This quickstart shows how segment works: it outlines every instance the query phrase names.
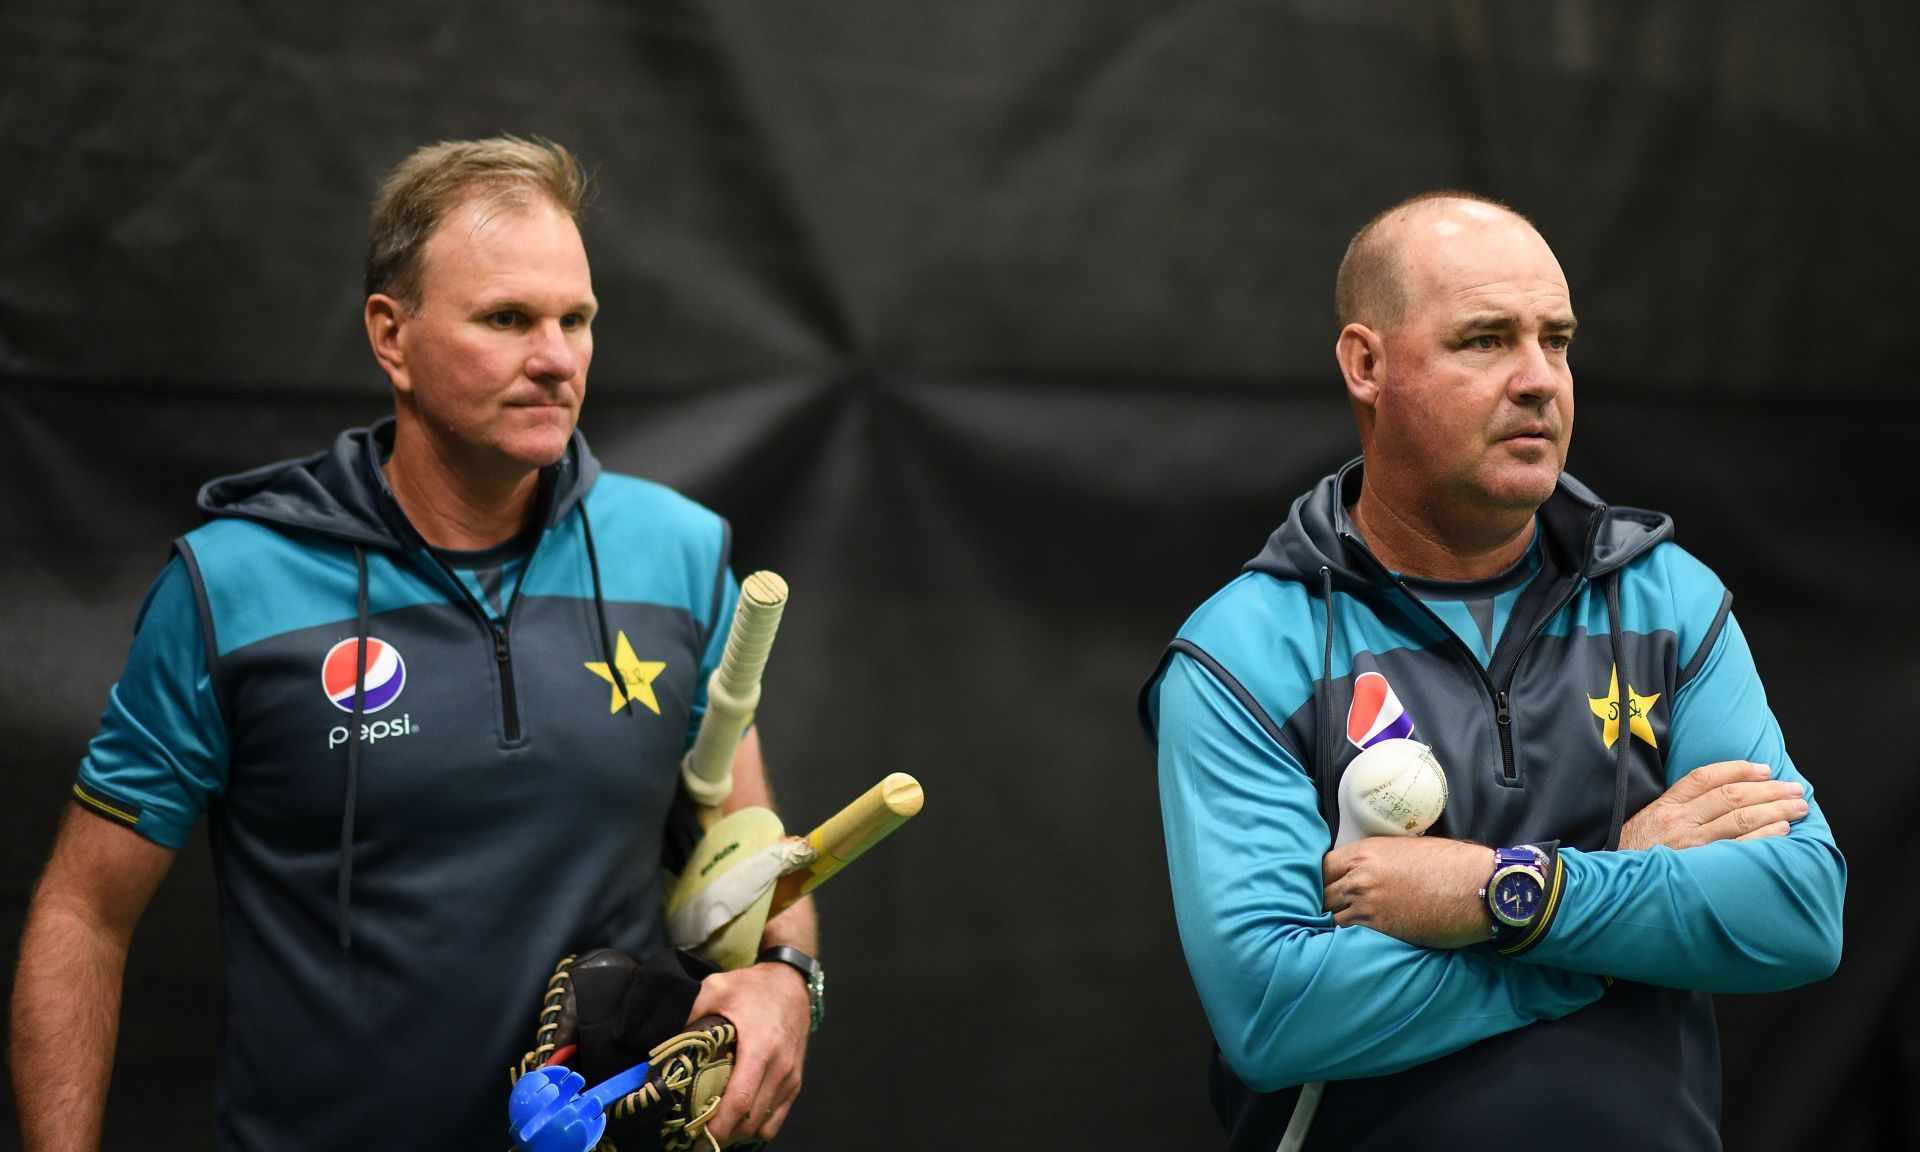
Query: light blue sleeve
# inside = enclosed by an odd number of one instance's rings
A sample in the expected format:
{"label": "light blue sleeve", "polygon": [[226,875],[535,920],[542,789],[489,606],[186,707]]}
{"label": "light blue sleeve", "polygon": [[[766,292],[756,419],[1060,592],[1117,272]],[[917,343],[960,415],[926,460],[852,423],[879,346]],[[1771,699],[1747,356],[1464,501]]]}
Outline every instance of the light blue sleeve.
{"label": "light blue sleeve", "polygon": [[119,681],[112,687],[99,729],[77,771],[75,801],[167,848],[180,849],[201,810],[226,787],[229,735],[212,688],[196,597],[184,562],[176,556],[169,562],[149,592],[138,619],[133,643]]}
{"label": "light blue sleeve", "polygon": [[1566,878],[1561,910],[1546,937],[1520,960],[1665,986],[1719,992],[1751,993],[1781,990],[1824,978],[1837,968],[1841,950],[1846,865],[1808,783],[1788,757],[1780,727],[1770,711],[1748,644],[1731,615],[1699,675],[1676,691],[1666,762],[1670,784],[1695,767],[1726,760],[1747,760],[1771,766],[1774,778],[1802,783],[1810,812],[1783,836],[1748,842],[1727,841],[1681,850],[1592,852],[1562,849]]}
{"label": "light blue sleeve", "polygon": [[690,748],[707,708],[708,684],[712,674],[719,666],[740,596],[740,586],[730,567],[725,568],[719,582],[720,602],[712,616],[714,624],[702,657],[689,716],[688,744]]}
{"label": "light blue sleeve", "polygon": [[1322,860],[1332,837],[1319,813],[1314,785],[1297,760],[1261,727],[1228,688],[1197,662],[1181,654],[1171,661],[1157,687],[1159,779],[1166,845],[1179,930],[1196,987],[1227,1062],[1249,1086],[1263,1092],[1313,1080],[1375,1076],[1399,1071],[1537,1020],[1559,1018],[1601,998],[1605,982],[1594,976],[1512,962],[1483,949],[1428,950],[1360,926],[1336,929],[1323,909]]}

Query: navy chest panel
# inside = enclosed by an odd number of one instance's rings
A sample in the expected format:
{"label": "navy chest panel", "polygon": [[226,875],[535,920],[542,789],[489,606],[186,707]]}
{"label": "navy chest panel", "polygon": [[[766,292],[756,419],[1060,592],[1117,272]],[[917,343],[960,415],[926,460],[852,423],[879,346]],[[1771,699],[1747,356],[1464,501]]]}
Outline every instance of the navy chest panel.
{"label": "navy chest panel", "polygon": [[[493,637],[466,605],[423,604],[371,616],[365,714],[361,721],[357,840],[369,847],[431,851],[436,839],[464,840],[476,829],[516,827],[538,840],[552,827],[559,847],[568,824],[617,812],[663,820],[687,738],[701,645],[698,626],[685,610],[645,604],[607,605],[615,672],[610,678],[591,601],[528,596],[518,605],[508,640],[509,665],[498,661]],[[232,737],[225,817],[296,852],[337,850],[350,743],[355,620],[273,636],[221,658]]]}
{"label": "navy chest panel", "polygon": [[[1627,816],[1659,796],[1666,788],[1664,759],[1675,672],[1673,633],[1622,636],[1619,691],[1627,710],[1619,715],[1610,687],[1617,658],[1611,637],[1577,631],[1571,636],[1540,635],[1529,645],[1506,692],[1512,768],[1502,744],[1496,696],[1471,659],[1451,644],[1355,653],[1350,674],[1317,688],[1329,697],[1332,724],[1326,758],[1334,782],[1363,747],[1379,739],[1406,735],[1432,746],[1449,778],[1449,803],[1432,833],[1491,844],[1553,838],[1581,848],[1600,848],[1609,831],[1622,740],[1627,742]],[[1294,713],[1288,721],[1307,748],[1322,703],[1315,699]]]}

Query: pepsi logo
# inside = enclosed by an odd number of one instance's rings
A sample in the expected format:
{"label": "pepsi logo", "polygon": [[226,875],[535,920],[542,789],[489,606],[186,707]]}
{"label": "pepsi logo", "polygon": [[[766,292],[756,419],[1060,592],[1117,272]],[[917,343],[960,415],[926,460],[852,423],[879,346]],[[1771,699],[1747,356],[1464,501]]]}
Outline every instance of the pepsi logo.
{"label": "pepsi logo", "polygon": [[1387,739],[1410,738],[1414,729],[1413,719],[1408,715],[1391,686],[1383,675],[1370,671],[1361,673],[1355,678],[1347,725],[1347,739],[1356,746],[1365,749]]}
{"label": "pepsi logo", "polygon": [[[369,636],[364,686],[364,713],[375,713],[391,705],[400,696],[406,681],[406,664],[393,644]],[[360,647],[356,639],[349,638],[334,645],[324,658],[322,670],[323,687],[330,701],[342,711],[350,713],[354,710],[355,681]]]}

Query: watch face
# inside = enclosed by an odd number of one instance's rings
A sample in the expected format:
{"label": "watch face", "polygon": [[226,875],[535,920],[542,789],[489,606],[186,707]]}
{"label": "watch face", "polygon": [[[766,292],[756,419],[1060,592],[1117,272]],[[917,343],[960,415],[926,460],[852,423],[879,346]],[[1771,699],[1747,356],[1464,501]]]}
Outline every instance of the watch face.
{"label": "watch face", "polygon": [[1508,924],[1516,926],[1528,924],[1536,917],[1540,909],[1543,892],[1541,882],[1531,870],[1515,868],[1505,872],[1495,880],[1491,895],[1491,907],[1496,916]]}

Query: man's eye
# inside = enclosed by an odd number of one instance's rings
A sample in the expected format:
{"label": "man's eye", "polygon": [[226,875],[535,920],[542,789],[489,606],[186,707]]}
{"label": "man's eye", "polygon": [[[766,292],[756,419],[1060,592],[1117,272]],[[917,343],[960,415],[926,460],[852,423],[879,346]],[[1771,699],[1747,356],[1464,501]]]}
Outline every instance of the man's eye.
{"label": "man's eye", "polygon": [[585,329],[588,325],[588,317],[578,313],[571,313],[562,317],[560,322],[563,329],[569,331],[575,331]]}
{"label": "man's eye", "polygon": [[488,324],[498,329],[509,329],[518,325],[520,318],[520,314],[512,310],[501,310],[488,315]]}
{"label": "man's eye", "polygon": [[1547,338],[1547,346],[1552,350],[1558,352],[1564,352],[1568,350],[1572,342],[1572,337],[1563,335],[1555,335]]}
{"label": "man's eye", "polygon": [[1469,349],[1487,351],[1495,349],[1498,345],[1498,338],[1491,335],[1480,335],[1468,339],[1466,345]]}

